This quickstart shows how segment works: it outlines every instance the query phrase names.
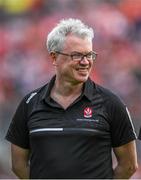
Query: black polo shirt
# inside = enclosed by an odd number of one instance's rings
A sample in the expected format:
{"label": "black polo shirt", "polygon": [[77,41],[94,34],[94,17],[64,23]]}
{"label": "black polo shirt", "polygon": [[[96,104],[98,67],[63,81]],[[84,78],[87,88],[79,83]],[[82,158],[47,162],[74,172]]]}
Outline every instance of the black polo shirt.
{"label": "black polo shirt", "polygon": [[23,148],[30,149],[30,178],[85,178],[95,178],[99,179],[106,178],[112,178],[113,176],[111,151],[112,147],[117,147],[125,144],[137,138],[136,137],[128,110],[118,97],[106,89],[96,84],[88,78],[87,82],[84,85],[82,95],[77,99],[66,109],[64,109],[50,97],[50,92],[53,86],[55,80],[54,76],[51,81],[46,85],[37,90],[34,91],[25,97],[20,104],[14,116],[6,136],[6,139],[15,144]]}
{"label": "black polo shirt", "polygon": [[138,139],[141,140],[141,127],[140,127]]}

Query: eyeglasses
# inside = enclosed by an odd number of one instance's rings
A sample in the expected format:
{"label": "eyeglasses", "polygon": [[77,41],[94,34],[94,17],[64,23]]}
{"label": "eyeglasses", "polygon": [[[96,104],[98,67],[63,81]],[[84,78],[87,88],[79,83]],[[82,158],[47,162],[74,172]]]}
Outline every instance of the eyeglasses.
{"label": "eyeglasses", "polygon": [[97,53],[93,51],[90,52],[86,54],[78,53],[79,52],[76,53],[68,54],[57,51],[55,51],[55,53],[60,54],[66,56],[70,56],[73,61],[81,61],[85,58],[84,57],[88,58],[86,59],[90,61],[91,60],[95,61],[94,60],[96,59],[97,55]]}

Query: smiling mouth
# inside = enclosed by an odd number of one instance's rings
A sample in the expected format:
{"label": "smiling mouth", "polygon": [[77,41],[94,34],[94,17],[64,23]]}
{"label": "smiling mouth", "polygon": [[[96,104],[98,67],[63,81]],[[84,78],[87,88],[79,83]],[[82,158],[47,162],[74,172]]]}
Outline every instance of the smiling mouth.
{"label": "smiling mouth", "polygon": [[78,68],[77,71],[79,75],[83,75],[84,76],[88,75],[88,68]]}
{"label": "smiling mouth", "polygon": [[77,71],[82,72],[88,72],[88,68],[78,68]]}
{"label": "smiling mouth", "polygon": [[80,69],[77,71],[82,72],[88,72],[88,69]]}

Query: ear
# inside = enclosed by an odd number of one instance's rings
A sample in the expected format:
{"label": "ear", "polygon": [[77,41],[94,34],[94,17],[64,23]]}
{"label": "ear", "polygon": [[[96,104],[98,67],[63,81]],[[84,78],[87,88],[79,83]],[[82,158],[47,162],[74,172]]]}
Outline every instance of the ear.
{"label": "ear", "polygon": [[57,66],[56,59],[57,56],[56,56],[55,52],[50,52],[50,56],[52,60],[53,65],[56,66]]}

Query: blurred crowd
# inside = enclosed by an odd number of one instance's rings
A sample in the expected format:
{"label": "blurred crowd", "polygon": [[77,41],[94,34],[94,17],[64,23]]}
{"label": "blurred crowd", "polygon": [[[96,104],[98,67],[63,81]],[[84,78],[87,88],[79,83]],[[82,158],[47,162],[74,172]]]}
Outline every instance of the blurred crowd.
{"label": "blurred crowd", "polygon": [[[95,36],[93,43],[94,49],[98,54],[97,60],[92,72],[91,77],[94,81],[110,89],[122,98],[129,108],[137,134],[141,125],[141,104],[141,37],[141,0],[58,0],[0,0],[0,135],[2,140],[0,143],[0,160],[0,178],[13,177],[7,169],[9,163],[8,154],[9,150],[5,150],[8,146],[4,139],[5,134],[9,125],[12,116],[19,102],[24,95],[34,89],[39,87],[49,81],[53,74],[54,73],[53,68],[46,49],[46,38],[48,33],[56,24],[60,19],[70,17],[75,18],[79,18],[94,28]],[[137,148],[140,165],[141,163],[141,142],[137,141]],[[133,177],[136,178],[141,178],[141,164],[139,169]]]}

